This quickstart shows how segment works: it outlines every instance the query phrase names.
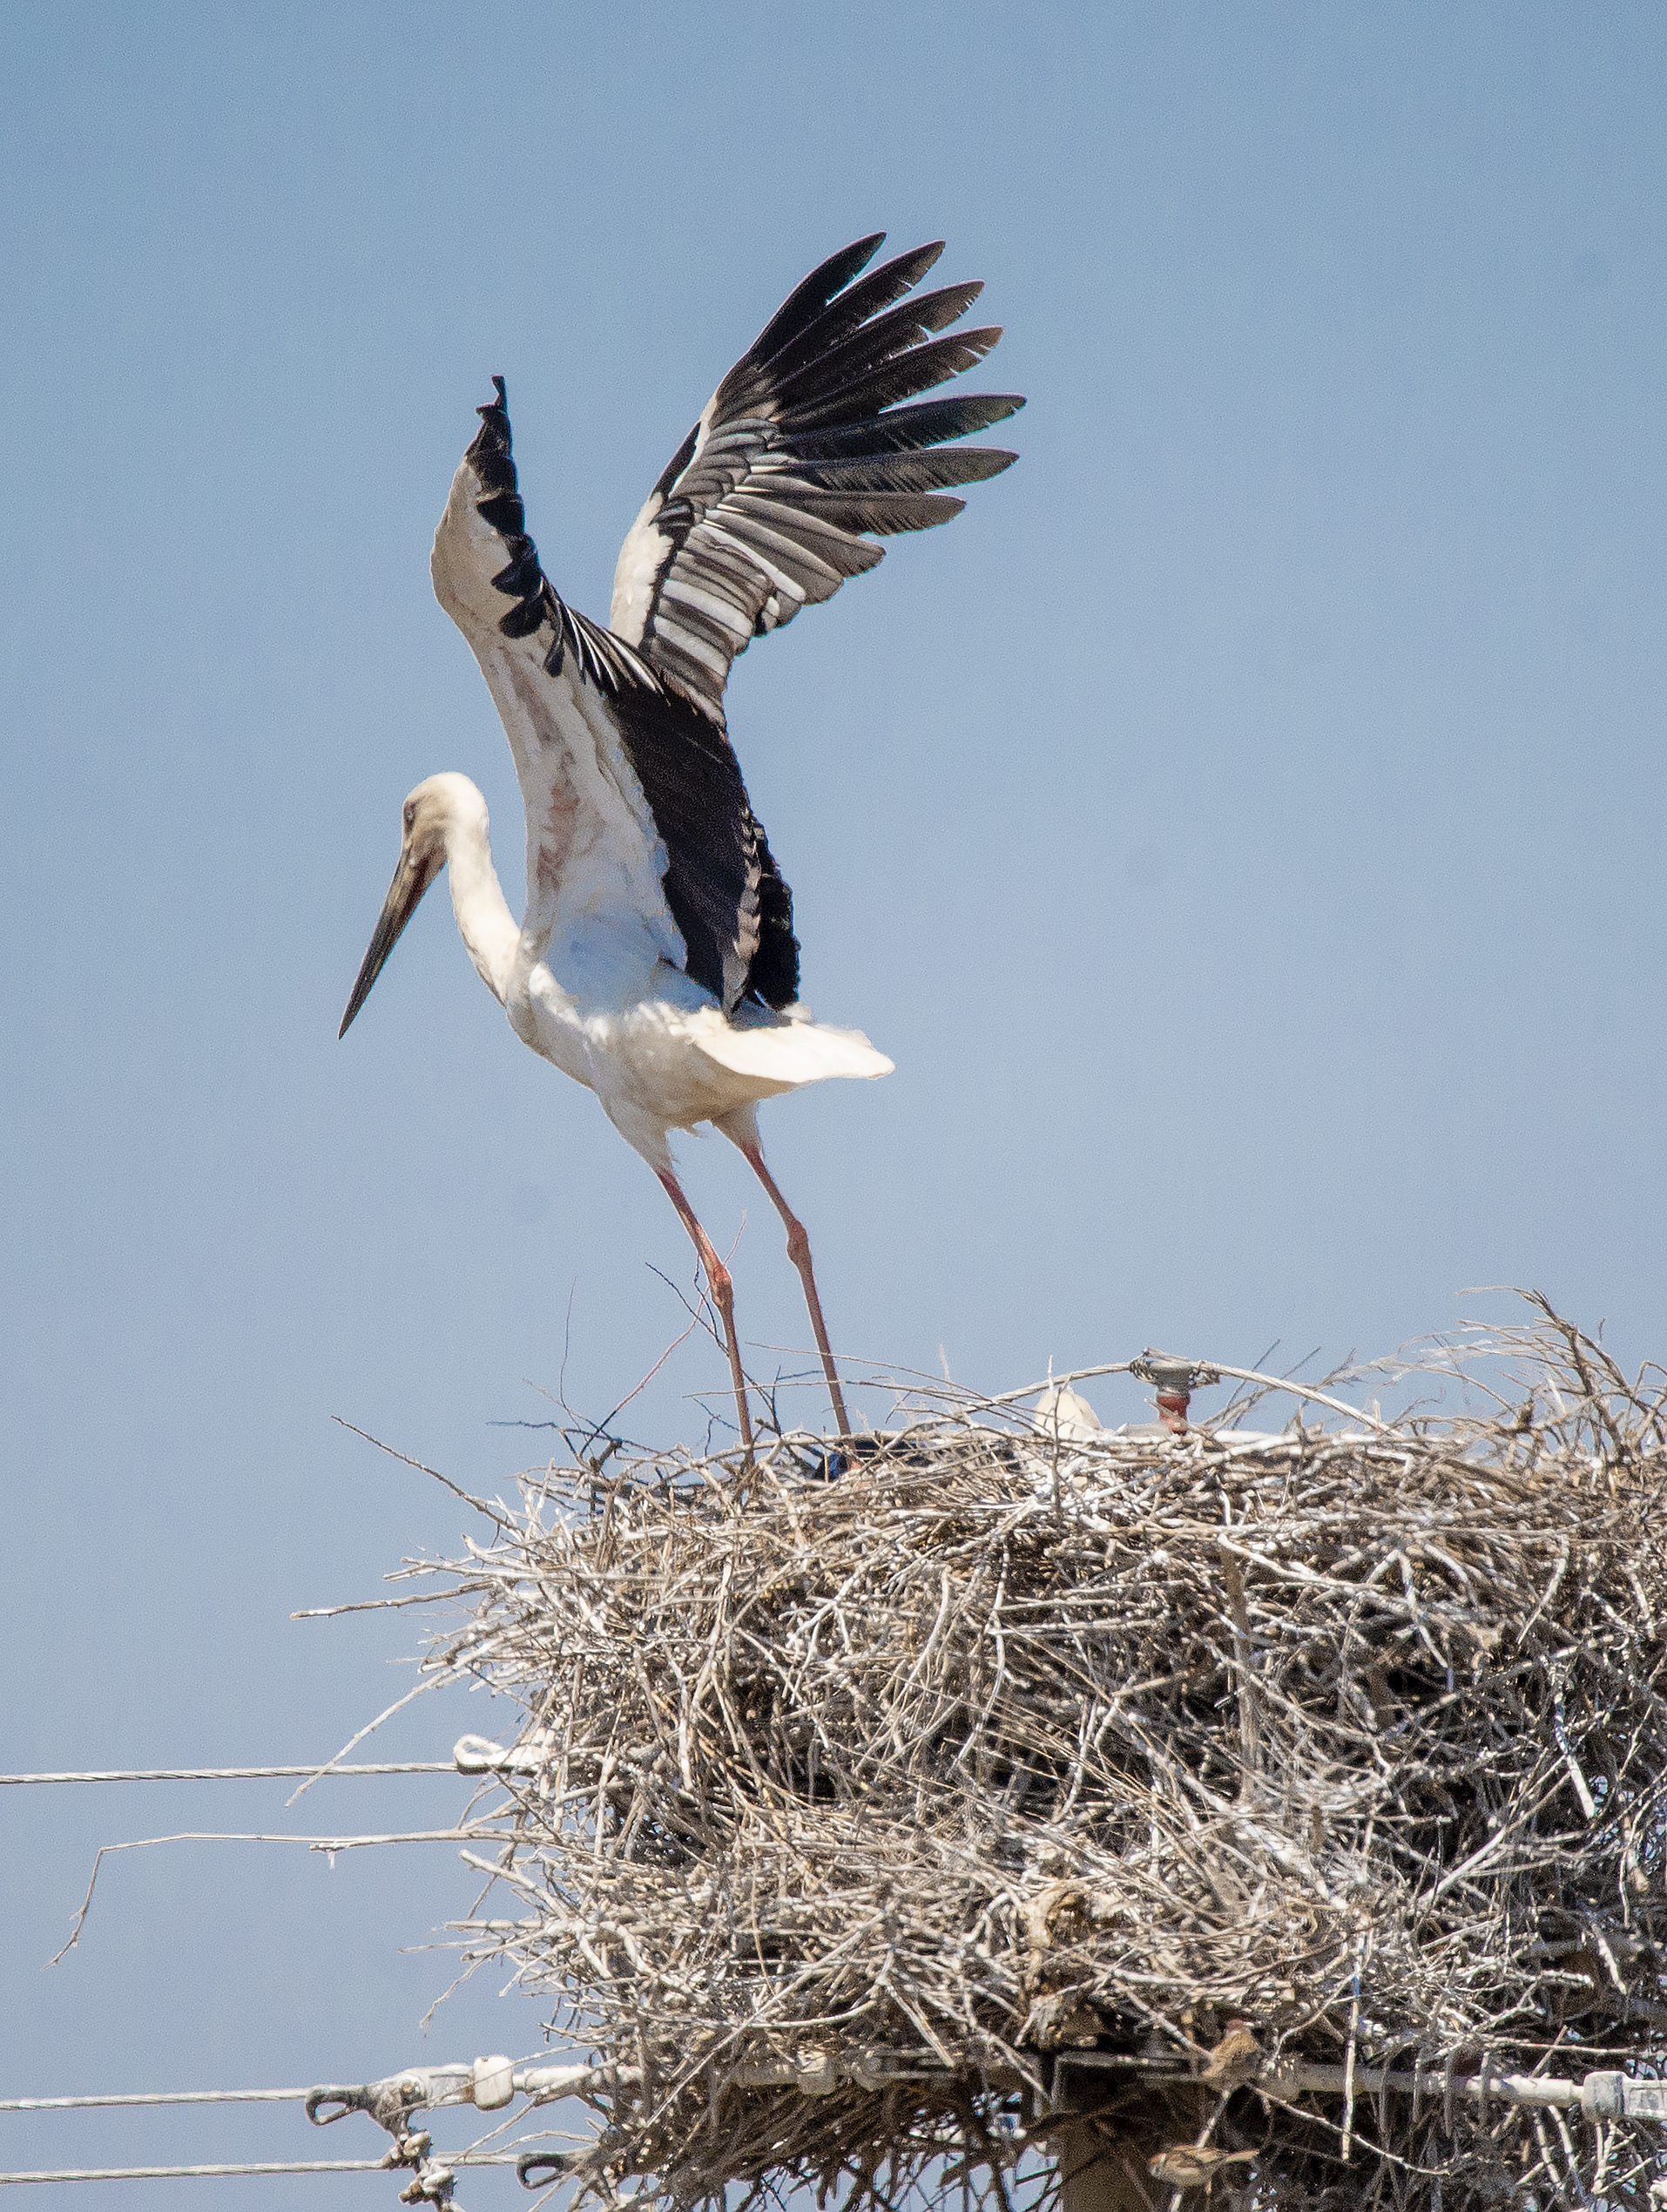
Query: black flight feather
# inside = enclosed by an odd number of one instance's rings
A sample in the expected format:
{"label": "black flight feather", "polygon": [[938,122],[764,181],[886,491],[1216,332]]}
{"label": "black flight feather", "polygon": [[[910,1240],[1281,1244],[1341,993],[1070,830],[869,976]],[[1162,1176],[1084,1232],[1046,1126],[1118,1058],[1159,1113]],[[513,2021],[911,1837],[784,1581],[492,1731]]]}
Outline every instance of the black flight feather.
{"label": "black flight feather", "polygon": [[866,371],[888,361],[958,321],[985,288],[981,281],[942,288],[908,301],[874,320],[791,376],[779,380],[771,369],[773,388],[784,421],[796,409],[846,388]]}
{"label": "black flight feather", "polygon": [[1009,395],[966,395],[894,409],[884,415],[814,430],[798,430],[791,439],[794,455],[812,458],[921,450],[986,429],[1017,412],[1026,403],[1022,396]]}
{"label": "black flight feather", "polygon": [[864,322],[909,291],[935,263],[945,248],[941,240],[895,257],[862,277],[839,295],[793,339],[766,357],[759,356],[756,345],[745,358],[765,368],[776,386],[807,362],[824,354]]}
{"label": "black flight feather", "polygon": [[860,273],[885,240],[884,231],[859,240],[829,257],[798,285],[748,348],[746,357],[766,362],[809,326],[827,303]]}
{"label": "black flight feather", "polygon": [[782,416],[782,429],[789,434],[854,420],[881,411],[976,364],[1000,341],[1001,327],[995,326],[935,339],[893,357],[840,389]]}

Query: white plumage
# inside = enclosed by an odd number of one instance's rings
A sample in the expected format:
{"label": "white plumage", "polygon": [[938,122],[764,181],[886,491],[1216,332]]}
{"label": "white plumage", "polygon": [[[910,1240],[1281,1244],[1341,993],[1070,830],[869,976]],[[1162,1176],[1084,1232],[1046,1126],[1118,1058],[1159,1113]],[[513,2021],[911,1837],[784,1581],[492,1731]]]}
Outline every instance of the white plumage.
{"label": "white plumage", "polygon": [[879,1077],[893,1065],[858,1032],[815,1024],[800,1006],[791,897],[750,805],[725,725],[723,693],[730,663],[749,641],[881,559],[871,537],[943,521],[963,504],[938,489],[996,473],[1012,454],[946,443],[1022,404],[1009,395],[897,404],[983,357],[999,331],[931,337],[963,313],[980,287],[959,286],[894,308],[941,250],[921,247],[859,278],[881,240],[874,235],[833,257],[800,287],[720,386],[638,517],[621,551],[607,631],[566,606],[543,574],[516,487],[503,382],[456,475],[433,547],[434,588],[473,650],[507,731],[526,810],[527,910],[517,926],[493,868],[485,802],[469,779],[452,772],[428,778],[405,801],[401,859],[341,1026],[344,1035],[429,884],[449,864],[455,916],[471,958],[524,1043],[595,1093],[612,1122],[660,1178],[695,1244],[724,1329],[743,1444],[753,1436],[729,1277],[675,1177],[667,1132],[710,1121],[745,1153],[786,1223],[841,1435],[849,1430],[806,1237],[766,1167],[756,1127],[757,1101],[830,1076]]}

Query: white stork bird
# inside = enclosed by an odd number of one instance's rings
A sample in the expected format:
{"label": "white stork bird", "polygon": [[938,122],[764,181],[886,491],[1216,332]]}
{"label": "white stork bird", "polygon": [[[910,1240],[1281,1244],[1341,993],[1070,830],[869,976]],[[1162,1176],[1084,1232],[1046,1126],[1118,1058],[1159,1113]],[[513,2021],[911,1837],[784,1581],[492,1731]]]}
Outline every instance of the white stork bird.
{"label": "white stork bird", "polygon": [[748,643],[881,560],[870,538],[947,521],[965,504],[941,490],[998,474],[1016,457],[1006,450],[946,443],[1009,416],[1023,403],[1010,395],[949,397],[902,405],[982,360],[1001,335],[995,328],[943,336],[982,290],[968,282],[902,301],[943,250],[928,244],[863,275],[883,233],[836,253],[801,283],[722,382],[655,486],[620,550],[607,629],[567,606],[543,575],[518,496],[503,379],[455,477],[431,556],[435,593],[472,648],[506,728],[523,798],[528,910],[517,928],[492,866],[485,802],[473,782],[454,772],[430,776],[405,800],[401,859],[341,1025],[345,1035],[429,885],[449,862],[455,917],[472,960],[524,1043],[596,1093],[610,1120],[658,1176],[695,1246],[723,1329],[744,1449],[753,1435],[728,1274],[674,1174],[667,1132],[709,1121],[744,1153],[785,1224],[841,1435],[850,1433],[806,1235],[766,1166],[755,1120],[757,1101],[831,1076],[882,1076],[892,1065],[860,1032],[818,1025],[797,1003],[799,963],[790,894],[753,811],[726,730],[723,696],[730,665]]}

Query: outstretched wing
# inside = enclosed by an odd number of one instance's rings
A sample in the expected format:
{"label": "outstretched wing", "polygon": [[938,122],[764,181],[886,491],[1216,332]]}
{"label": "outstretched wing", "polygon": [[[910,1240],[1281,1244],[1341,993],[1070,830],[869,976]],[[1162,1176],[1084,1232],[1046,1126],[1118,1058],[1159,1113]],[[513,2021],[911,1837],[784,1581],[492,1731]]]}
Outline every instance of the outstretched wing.
{"label": "outstretched wing", "polygon": [[623,545],[615,574],[610,628],[722,728],[722,700],[730,665],[752,639],[790,620],[802,605],[829,599],[846,578],[877,565],[883,552],[870,538],[934,525],[958,513],[965,502],[942,490],[998,474],[1017,457],[1009,450],[945,444],[1006,418],[1024,403],[1013,395],[964,396],[902,405],[982,360],[1002,335],[998,327],[937,336],[962,316],[983,288],[973,281],[903,300],[939,258],[941,242],[914,249],[861,276],[885,234],[874,233],[831,257],[800,285],[722,382],[658,482]]}
{"label": "outstretched wing", "polygon": [[555,913],[565,905],[613,930],[642,930],[669,957],[672,927],[681,938],[685,969],[731,1012],[747,998],[780,1009],[797,997],[798,964],[790,896],[749,803],[737,761],[725,734],[629,646],[565,605],[543,575],[518,492],[503,379],[495,377],[496,401],[479,409],[483,426],[459,465],[435,538],[431,570],[437,595],[475,653],[509,735],[527,813],[529,904]]}

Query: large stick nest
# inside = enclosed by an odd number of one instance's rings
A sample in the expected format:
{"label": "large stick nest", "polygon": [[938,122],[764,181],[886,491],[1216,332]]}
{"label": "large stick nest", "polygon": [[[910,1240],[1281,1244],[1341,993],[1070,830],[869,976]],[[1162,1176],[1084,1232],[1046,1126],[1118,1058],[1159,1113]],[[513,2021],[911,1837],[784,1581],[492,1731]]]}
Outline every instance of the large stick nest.
{"label": "large stick nest", "polygon": [[[459,1924],[472,1956],[503,1959],[553,2006],[552,2032],[612,2070],[592,2094],[600,2127],[573,2164],[597,2195],[646,2174],[674,2201],[718,2212],[729,2182],[837,2189],[858,2210],[955,2187],[1001,2204],[1048,2185],[1061,2109],[1086,2105],[1124,2170],[1211,2126],[1218,2203],[1430,2202],[1556,2201],[1594,2185],[1619,2202],[1647,2186],[1650,2141],[1441,2094],[1455,2071],[1657,2067],[1667,2053],[1667,1561],[1661,1516],[1667,1395],[1653,1370],[1634,1383],[1550,1312],[1487,1349],[1515,1356],[1461,1411],[1247,1430],[1113,1431],[1070,1441],[1046,1422],[948,1393],[876,1438],[835,1479],[805,1437],[766,1440],[748,1473],[729,1459],[585,1455],[524,1480],[517,1508],[491,1507],[492,1539],[450,1566],[474,1612],[430,1664],[483,1679],[525,1708],[518,1743],[537,1771],[507,1784],[496,1881],[514,1914]],[[1433,2069],[1433,2096],[1281,2094],[1254,2084],[1259,2064],[1291,2060]],[[1256,2038],[1236,2074],[1207,2058],[1233,2022]],[[1144,2060],[1128,2069],[1070,2064],[1087,2051]]]}

